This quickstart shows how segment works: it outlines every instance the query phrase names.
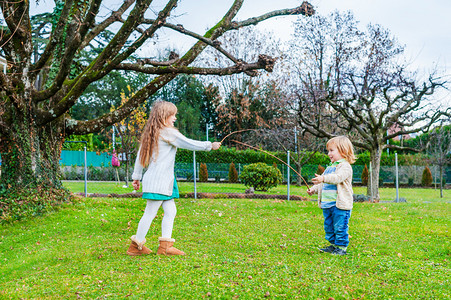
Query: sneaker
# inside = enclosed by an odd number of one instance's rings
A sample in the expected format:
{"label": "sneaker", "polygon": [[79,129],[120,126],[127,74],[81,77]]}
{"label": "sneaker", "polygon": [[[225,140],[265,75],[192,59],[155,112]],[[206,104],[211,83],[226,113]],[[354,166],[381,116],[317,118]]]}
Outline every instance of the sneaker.
{"label": "sneaker", "polygon": [[331,245],[330,246],[322,248],[319,248],[319,251],[325,253],[332,253],[337,249],[335,246]]}
{"label": "sneaker", "polygon": [[333,250],[332,254],[337,255],[347,255],[347,254],[346,250],[344,250],[340,248],[336,247],[334,251]]}

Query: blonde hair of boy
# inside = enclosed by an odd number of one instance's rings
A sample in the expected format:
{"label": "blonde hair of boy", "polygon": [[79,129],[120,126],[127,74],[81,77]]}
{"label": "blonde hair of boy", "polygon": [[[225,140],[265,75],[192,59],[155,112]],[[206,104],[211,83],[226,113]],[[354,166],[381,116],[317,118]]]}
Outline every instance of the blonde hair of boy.
{"label": "blonde hair of boy", "polygon": [[167,126],[166,122],[169,117],[177,113],[177,107],[173,103],[165,101],[160,100],[153,103],[151,110],[149,118],[146,123],[141,136],[141,141],[140,162],[144,167],[148,166],[153,155],[155,154],[155,159],[158,155],[158,141],[161,129]]}
{"label": "blonde hair of boy", "polygon": [[326,147],[327,148],[330,146],[336,146],[338,151],[343,158],[351,164],[353,164],[356,160],[357,159],[354,154],[354,149],[352,144],[348,137],[344,136],[337,136],[333,138],[332,138],[327,142]]}

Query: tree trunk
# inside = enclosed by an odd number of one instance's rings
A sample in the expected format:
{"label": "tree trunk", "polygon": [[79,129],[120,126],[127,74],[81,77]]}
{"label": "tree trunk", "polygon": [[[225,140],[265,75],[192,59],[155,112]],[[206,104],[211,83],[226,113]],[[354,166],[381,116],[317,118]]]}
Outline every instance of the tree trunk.
{"label": "tree trunk", "polygon": [[378,146],[375,150],[374,148],[370,153],[371,161],[371,169],[370,176],[367,187],[367,195],[371,197],[370,201],[375,202],[379,202],[380,198],[379,193],[379,182],[380,166],[382,151],[382,147]]}
{"label": "tree trunk", "polygon": [[[60,180],[61,175],[59,164],[62,143],[64,138],[63,133],[64,120],[63,117],[54,122],[42,127],[37,127],[30,109],[26,109],[26,113],[19,113],[18,110],[12,112],[12,120],[10,129],[4,136],[1,147],[2,157],[2,165],[1,182],[6,190],[6,194],[11,195],[13,199],[22,199],[21,195],[24,196],[43,193],[47,194],[53,191],[59,191],[58,194],[64,190]],[[40,199],[46,201],[49,199]]]}
{"label": "tree trunk", "polygon": [[[298,174],[297,179],[297,184],[298,186],[302,186],[304,183],[301,177]],[[298,168],[298,173],[302,175],[302,166],[299,164],[298,163],[297,170]]]}

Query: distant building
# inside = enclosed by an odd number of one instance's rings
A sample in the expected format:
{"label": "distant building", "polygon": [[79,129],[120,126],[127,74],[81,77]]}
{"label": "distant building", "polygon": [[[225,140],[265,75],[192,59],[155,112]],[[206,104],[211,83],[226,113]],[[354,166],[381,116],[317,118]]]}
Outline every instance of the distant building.
{"label": "distant building", "polygon": [[[396,123],[389,128],[387,133],[390,135],[394,134],[402,130],[404,130],[404,127],[399,125]],[[404,135],[399,135],[393,138],[393,140],[398,141],[403,140],[407,140],[411,138],[413,138],[413,136],[409,134],[402,134]]]}

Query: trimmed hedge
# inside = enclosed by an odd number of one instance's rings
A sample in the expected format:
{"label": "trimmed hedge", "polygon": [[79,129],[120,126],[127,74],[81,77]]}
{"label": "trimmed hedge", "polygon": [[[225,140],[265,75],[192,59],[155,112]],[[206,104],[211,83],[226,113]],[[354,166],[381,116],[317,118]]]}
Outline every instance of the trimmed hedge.
{"label": "trimmed hedge", "polygon": [[[234,148],[221,147],[219,150],[206,152],[204,151],[196,151],[196,159],[198,162],[209,163],[226,163],[230,164],[232,162],[246,164],[261,162],[271,165],[274,163],[278,164],[282,163],[275,158],[263,152],[250,149],[244,150],[237,150]],[[423,154],[398,154],[398,165],[423,165],[427,158],[427,156]],[[193,156],[192,151],[182,149],[178,149],[176,158],[176,162],[187,163],[193,163]],[[328,165],[330,160],[326,153],[316,153],[308,163],[312,165]],[[389,155],[384,152],[381,158],[381,165],[386,166],[395,166],[395,156],[393,152]],[[370,161],[370,152],[364,152],[357,155],[358,158],[354,165],[369,165]],[[269,152],[285,162],[287,161],[287,152]],[[292,160],[291,165],[294,165],[294,160]]]}
{"label": "trimmed hedge", "polygon": [[[227,148],[223,147],[218,150],[206,152],[207,151],[196,151],[196,161],[206,163],[226,163],[237,162],[243,164],[248,164],[262,162],[271,165],[274,163],[278,164],[282,163],[275,158],[263,152],[250,149],[244,150],[237,150],[234,148]],[[187,163],[193,163],[193,156],[192,151],[182,149],[178,149],[176,158],[176,162]],[[327,155],[320,153],[316,153],[312,159],[314,161],[318,161],[318,164],[327,165],[330,161]],[[287,161],[287,153],[281,152],[269,152],[285,162]],[[294,166],[294,161],[292,161],[292,162]]]}

